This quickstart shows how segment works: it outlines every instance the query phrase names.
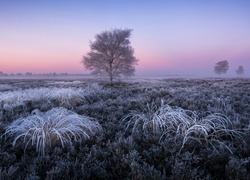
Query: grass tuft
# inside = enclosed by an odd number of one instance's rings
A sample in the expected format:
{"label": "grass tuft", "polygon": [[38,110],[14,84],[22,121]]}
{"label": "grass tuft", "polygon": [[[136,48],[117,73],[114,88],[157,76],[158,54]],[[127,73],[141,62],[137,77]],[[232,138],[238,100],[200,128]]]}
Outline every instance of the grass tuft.
{"label": "grass tuft", "polygon": [[237,140],[244,143],[244,133],[238,130],[233,128],[233,125],[230,119],[223,115],[218,113],[210,114],[206,117],[200,118],[198,116],[195,112],[187,110],[177,107],[172,107],[166,104],[164,104],[163,99],[159,108],[155,103],[147,104],[147,106],[142,112],[138,111],[133,111],[122,119],[122,122],[126,124],[126,131],[131,131],[132,135],[139,131],[143,133],[152,133],[160,135],[159,137],[159,141],[170,140],[170,139],[174,141],[176,146],[180,146],[179,154],[187,144],[193,146],[189,143],[193,142],[197,142],[202,145],[206,147],[212,147],[217,153],[220,148],[226,149],[232,154],[234,147],[233,140]]}
{"label": "grass tuft", "polygon": [[[122,122],[125,122],[126,126],[126,130],[130,129],[132,126],[132,134],[136,131],[141,130],[146,133],[162,133],[167,131],[165,130],[169,130],[169,132],[174,129],[175,130],[181,131],[181,127],[186,127],[195,119],[191,118],[195,115],[193,112],[181,109],[181,108],[176,107],[172,107],[166,104],[165,105],[163,99],[159,108],[154,102],[150,104],[147,104],[147,107],[140,112],[141,111],[133,111],[123,118]],[[190,114],[192,115],[187,115]]]}
{"label": "grass tuft", "polygon": [[20,118],[15,121],[7,127],[5,132],[2,136],[9,137],[13,137],[13,146],[15,146],[18,142],[22,140],[25,145],[25,149],[30,145],[35,147],[37,152],[41,155],[45,155],[47,148],[50,148],[58,142],[63,148],[66,145],[70,145],[74,142],[81,141],[90,138],[90,136],[94,134],[100,130],[100,125],[92,120],[91,118],[85,116],[81,116],[73,112],[63,108],[54,108],[49,111],[43,113],[37,110],[33,111],[31,115],[25,118]]}

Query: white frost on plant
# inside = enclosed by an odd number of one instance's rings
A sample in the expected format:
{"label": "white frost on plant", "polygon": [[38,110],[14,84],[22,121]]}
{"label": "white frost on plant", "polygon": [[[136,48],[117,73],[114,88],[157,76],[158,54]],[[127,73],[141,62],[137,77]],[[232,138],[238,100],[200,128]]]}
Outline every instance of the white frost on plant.
{"label": "white frost on plant", "polygon": [[12,90],[14,87],[10,85],[6,84],[0,84],[0,91]]}
{"label": "white frost on plant", "polygon": [[92,83],[94,84],[89,85],[85,88],[38,88],[21,90],[13,91],[2,92],[0,95],[0,101],[2,105],[1,107],[0,105],[0,111],[2,107],[5,110],[10,110],[18,106],[24,106],[28,102],[32,102],[45,104],[50,102],[57,103],[62,106],[67,107],[69,108],[78,104],[86,101],[86,97],[100,93],[104,93],[107,92],[103,90],[102,86],[96,83]]}
{"label": "white frost on plant", "polygon": [[15,121],[6,128],[6,131],[3,135],[3,137],[8,137],[13,138],[13,147],[21,140],[25,145],[25,149],[30,145],[35,147],[37,151],[40,155],[45,155],[47,148],[50,148],[58,142],[63,148],[66,145],[72,145],[73,142],[78,142],[89,138],[96,133],[101,130],[100,124],[96,122],[91,118],[86,116],[82,116],[75,113],[64,108],[54,108],[49,111],[43,113],[38,110],[33,111],[31,115],[25,118],[20,118]]}
{"label": "white frost on plant", "polygon": [[215,151],[218,152],[218,146],[227,149],[231,153],[233,153],[231,146],[233,147],[233,140],[238,140],[244,143],[244,133],[238,130],[233,128],[232,122],[229,118],[222,114],[216,113],[207,115],[206,117],[198,118],[195,112],[187,110],[177,107],[172,107],[162,102],[160,108],[154,104],[147,104],[147,108],[142,111],[133,111],[123,118],[122,122],[125,122],[127,126],[125,130],[130,130],[134,134],[141,131],[144,133],[153,133],[161,135],[159,141],[167,139],[172,138],[176,144],[176,146],[181,146],[179,153],[183,149],[185,145],[192,141],[195,141],[201,144],[208,146],[212,146]]}
{"label": "white frost on plant", "polygon": [[47,84],[58,85],[77,85],[83,83],[80,81],[76,80],[74,81],[61,81],[51,82]]}

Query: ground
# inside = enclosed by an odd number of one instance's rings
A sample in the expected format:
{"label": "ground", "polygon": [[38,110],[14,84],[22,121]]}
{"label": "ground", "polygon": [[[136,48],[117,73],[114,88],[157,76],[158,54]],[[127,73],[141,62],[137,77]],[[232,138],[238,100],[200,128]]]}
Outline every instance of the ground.
{"label": "ground", "polygon": [[[0,179],[146,179],[249,179],[250,169],[250,128],[250,79],[246,78],[225,79],[221,78],[178,78],[144,79],[136,79],[122,80],[111,86],[105,80],[87,79],[0,79],[0,168]],[[98,125],[99,129],[93,131],[89,138],[75,139],[72,133],[68,136],[70,143],[63,147],[59,140],[49,146],[45,144],[45,154],[39,154],[36,142],[32,143],[28,141],[30,137],[20,138],[13,144],[14,139],[22,132],[19,130],[12,134],[6,134],[9,127],[19,119],[23,122],[33,120],[34,112],[46,113],[55,108],[61,108],[68,112],[81,116],[87,117]]]}

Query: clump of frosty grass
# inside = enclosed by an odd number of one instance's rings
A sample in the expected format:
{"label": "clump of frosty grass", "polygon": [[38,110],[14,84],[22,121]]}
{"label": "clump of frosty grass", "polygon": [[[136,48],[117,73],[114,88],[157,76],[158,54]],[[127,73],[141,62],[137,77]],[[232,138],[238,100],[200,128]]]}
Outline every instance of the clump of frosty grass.
{"label": "clump of frosty grass", "polygon": [[31,115],[25,118],[20,118],[13,122],[11,125],[7,126],[6,130],[3,136],[8,137],[14,138],[13,143],[13,147],[18,143],[16,142],[23,140],[26,149],[28,145],[35,146],[37,152],[41,155],[45,155],[47,148],[50,148],[58,142],[63,148],[66,145],[70,145],[74,142],[85,140],[89,138],[100,130],[101,130],[99,123],[92,121],[93,119],[85,116],[81,116],[73,112],[63,108],[54,108],[49,111],[43,113],[38,110],[34,110]]}
{"label": "clump of frosty grass", "polygon": [[88,87],[82,88],[75,88],[71,87],[63,88],[39,88],[20,90],[9,91],[0,93],[0,111],[6,110],[7,111],[13,111],[16,107],[21,106],[25,108],[27,107],[27,102],[31,102],[34,105],[41,104],[47,108],[51,107],[47,104],[55,103],[58,107],[59,106],[65,107],[69,109],[89,101],[87,100],[89,96],[95,96],[99,94],[104,94],[110,92],[108,90],[104,90],[102,86],[97,83],[93,83],[86,86]]}
{"label": "clump of frosty grass", "polygon": [[142,111],[133,111],[123,118],[122,122],[126,123],[126,131],[130,130],[132,134],[138,132],[147,133],[147,134],[151,133],[159,135],[159,141],[162,141],[171,139],[176,145],[180,147],[179,154],[185,146],[192,142],[197,142],[202,145],[212,147],[219,154],[218,148],[226,149],[231,153],[233,153],[233,140],[238,140],[242,143],[244,143],[244,133],[236,129],[232,129],[233,125],[231,120],[225,116],[221,114],[210,114],[205,117],[199,118],[195,112],[187,110],[177,107],[172,107],[166,104],[165,105],[162,99],[160,107],[156,106],[155,103],[147,104],[147,108]]}
{"label": "clump of frosty grass", "polygon": [[32,102],[37,102],[39,103],[55,101],[59,104],[67,107],[71,107],[76,105],[82,102],[84,102],[85,98],[85,96],[89,94],[88,92],[83,89],[69,88],[34,88],[36,89],[31,89],[12,91],[4,92],[0,94],[0,98],[2,103],[3,103],[3,107],[5,110],[9,110],[13,109],[18,106],[21,105],[25,106],[25,102],[31,101]]}

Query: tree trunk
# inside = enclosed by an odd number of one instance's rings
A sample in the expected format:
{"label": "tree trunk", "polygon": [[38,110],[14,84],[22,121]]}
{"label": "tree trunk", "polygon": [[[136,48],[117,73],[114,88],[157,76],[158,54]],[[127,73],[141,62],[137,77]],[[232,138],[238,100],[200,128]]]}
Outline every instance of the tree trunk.
{"label": "tree trunk", "polygon": [[109,73],[110,77],[110,86],[114,85],[113,84],[113,69],[112,64],[113,66],[112,62],[113,64],[113,60],[112,58],[110,65],[109,64],[110,71],[110,75]]}
{"label": "tree trunk", "polygon": [[111,73],[110,78],[110,86],[114,85],[113,84],[113,75]]}

